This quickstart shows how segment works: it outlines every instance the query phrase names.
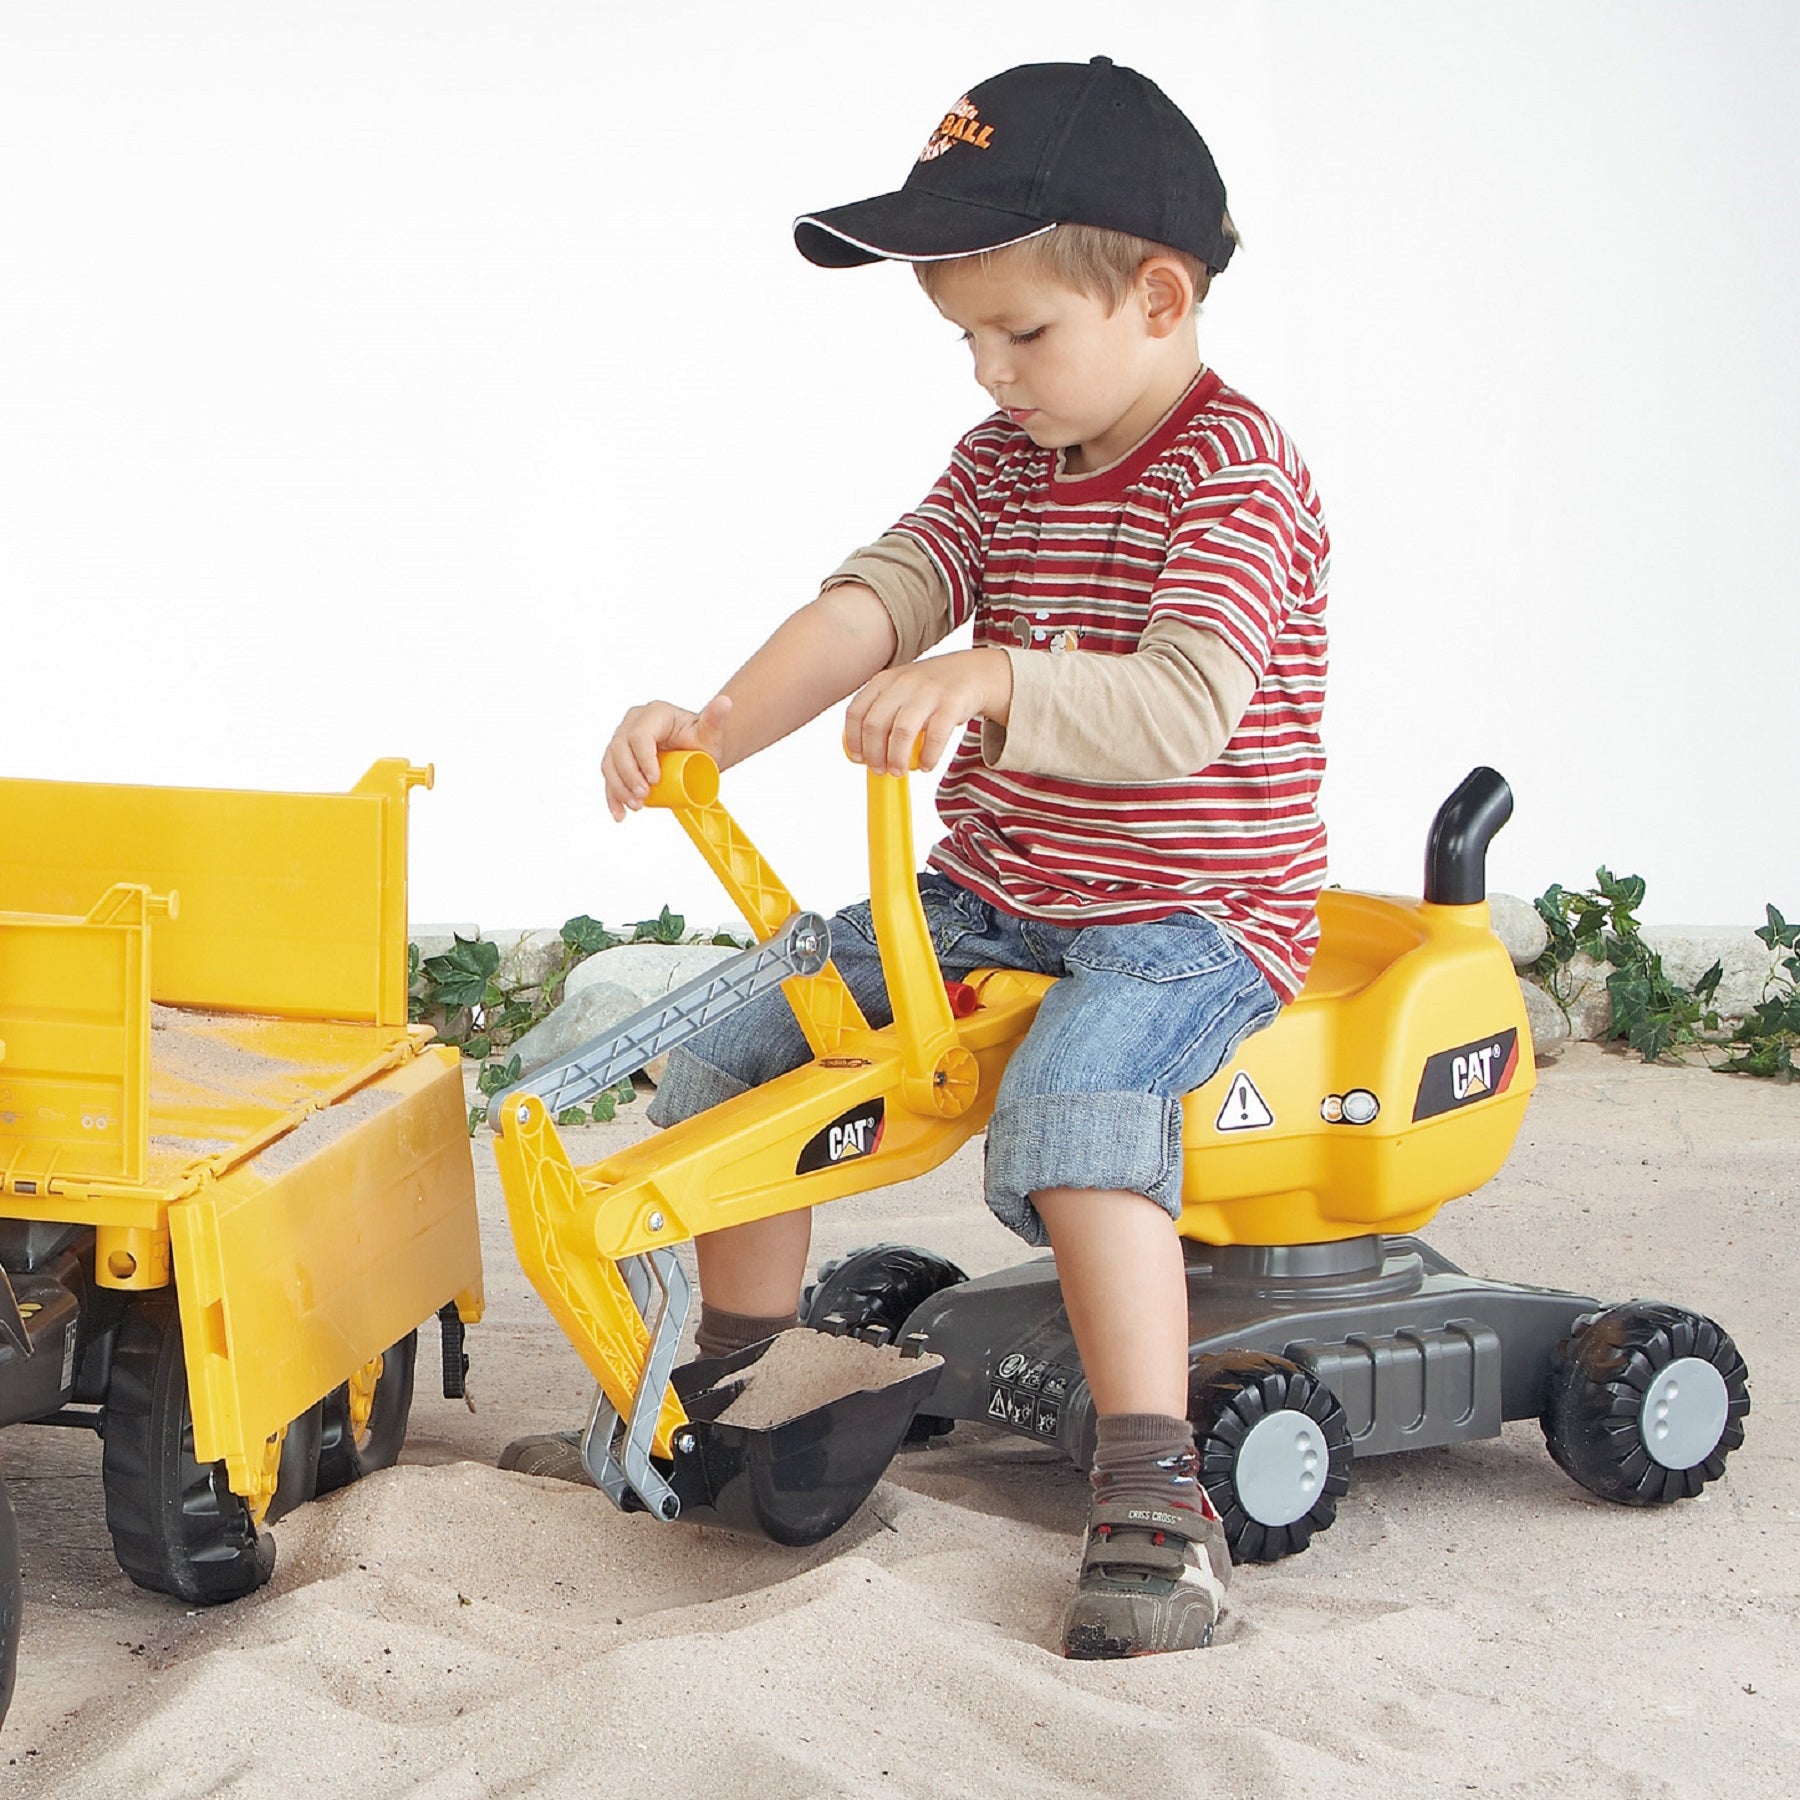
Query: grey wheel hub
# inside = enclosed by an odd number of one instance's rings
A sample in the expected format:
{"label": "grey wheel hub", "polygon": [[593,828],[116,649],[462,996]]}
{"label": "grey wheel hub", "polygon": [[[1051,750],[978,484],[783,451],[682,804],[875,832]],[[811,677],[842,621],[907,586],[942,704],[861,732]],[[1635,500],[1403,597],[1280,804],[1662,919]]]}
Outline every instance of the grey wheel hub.
{"label": "grey wheel hub", "polygon": [[1640,1410],[1640,1432],[1648,1452],[1657,1463],[1672,1470],[1685,1470],[1703,1461],[1717,1446],[1728,1419],[1729,1397],[1724,1375],[1709,1361],[1694,1357],[1678,1358],[1664,1367],[1650,1384]]}
{"label": "grey wheel hub", "polygon": [[1311,1417],[1293,1410],[1281,1410],[1258,1421],[1246,1435],[1237,1455],[1233,1477],[1240,1504],[1250,1518],[1267,1527],[1286,1526],[1303,1517],[1316,1504],[1328,1473],[1328,1454],[1324,1432]]}

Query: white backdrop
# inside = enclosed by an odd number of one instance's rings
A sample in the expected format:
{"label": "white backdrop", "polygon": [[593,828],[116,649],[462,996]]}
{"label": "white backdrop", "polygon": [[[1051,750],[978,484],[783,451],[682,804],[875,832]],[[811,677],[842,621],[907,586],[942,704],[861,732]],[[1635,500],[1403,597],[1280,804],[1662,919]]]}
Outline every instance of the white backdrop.
{"label": "white backdrop", "polygon": [[[5,622],[5,767],[16,774],[338,789],[378,754],[436,761],[438,791],[414,799],[414,917],[500,924],[635,918],[668,900],[707,921],[729,911],[668,819],[613,826],[596,799],[598,750],[625,705],[653,694],[699,702],[839,557],[917,499],[981,404],[961,349],[900,269],[818,272],[791,249],[791,216],[897,186],[938,114],[969,84],[1015,62],[1108,55],[1149,72],[1193,115],[1218,157],[1246,243],[1201,321],[1208,360],[1287,423],[1315,468],[1336,538],[1327,802],[1335,881],[1413,889],[1434,804],[1478,761],[1509,775],[1519,811],[1492,855],[1494,885],[1528,894],[1610,864],[1647,877],[1649,919],[1757,923],[1765,898],[1800,914],[1793,729],[1800,651],[1792,579],[1796,475],[1800,12],[1789,4],[1273,5],[1094,6],[570,4],[0,4],[0,593]],[[732,776],[726,798],[805,901],[836,905],[862,884],[859,784],[827,720]]]}

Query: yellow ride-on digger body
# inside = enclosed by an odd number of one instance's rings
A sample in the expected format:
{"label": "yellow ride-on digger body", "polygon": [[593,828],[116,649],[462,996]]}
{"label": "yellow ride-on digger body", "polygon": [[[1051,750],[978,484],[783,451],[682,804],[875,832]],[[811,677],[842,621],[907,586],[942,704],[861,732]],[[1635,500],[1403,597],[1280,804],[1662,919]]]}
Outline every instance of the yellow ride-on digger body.
{"label": "yellow ride-on digger body", "polygon": [[[884,1245],[824,1270],[807,1299],[807,1321],[897,1337],[933,1356],[916,1376],[759,1432],[718,1420],[766,1345],[726,1360],[673,1367],[689,1293],[673,1247],[701,1234],[909,1178],[938,1165],[987,1123],[1006,1060],[1029,1027],[1051,978],[1007,970],[976,971],[952,995],[941,978],[918,901],[904,777],[868,777],[872,907],[895,1023],[872,1030],[828,960],[828,927],[795,902],[718,800],[718,771],[699,753],[666,753],[648,805],[671,809],[755,932],[760,945],[492,1102],[497,1158],[522,1266],[599,1384],[582,1451],[588,1470],[619,1505],[712,1518],[789,1542],[814,1542],[850,1517],[900,1443],[976,1418],[1060,1444],[1085,1467],[1094,1419],[1048,1257],[972,1282],[930,1253]],[[1488,1181],[1507,1157],[1536,1078],[1517,975],[1488,921],[1485,846],[1511,812],[1501,777],[1478,769],[1441,808],[1430,837],[1425,899],[1328,890],[1319,899],[1323,941],[1302,994],[1184,1104],[1184,1211],[1192,1322],[1192,1406],[1207,1479],[1240,1558],[1287,1555],[1330,1521],[1356,1455],[1497,1435],[1503,1418],[1542,1415],[1558,1462],[1596,1491],[1641,1504],[1693,1491],[1721,1470],[1748,1406],[1741,1358],[1716,1325],[1670,1308],[1602,1309],[1590,1298],[1469,1278],[1415,1238],[1443,1203]],[[814,1053],[808,1064],[588,1168],[574,1167],[552,1122],[557,1109],[608,1084],[779,981]]]}

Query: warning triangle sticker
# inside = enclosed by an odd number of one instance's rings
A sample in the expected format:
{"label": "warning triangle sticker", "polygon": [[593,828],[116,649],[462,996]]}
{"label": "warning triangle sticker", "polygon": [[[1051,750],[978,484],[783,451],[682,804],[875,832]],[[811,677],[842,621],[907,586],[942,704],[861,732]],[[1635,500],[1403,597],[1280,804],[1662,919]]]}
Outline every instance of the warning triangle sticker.
{"label": "warning triangle sticker", "polygon": [[1246,1071],[1240,1072],[1231,1084],[1216,1121],[1216,1129],[1221,1132],[1245,1131],[1270,1127],[1275,1123],[1273,1113]]}

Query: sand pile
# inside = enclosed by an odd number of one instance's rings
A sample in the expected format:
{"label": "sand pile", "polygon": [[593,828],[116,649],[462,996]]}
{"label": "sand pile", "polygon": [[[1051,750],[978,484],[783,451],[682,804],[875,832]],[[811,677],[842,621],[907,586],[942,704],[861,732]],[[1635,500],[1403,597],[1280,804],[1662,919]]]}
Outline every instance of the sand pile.
{"label": "sand pile", "polygon": [[[431,1393],[427,1341],[407,1463],[282,1520],[273,1584],[239,1605],[198,1614],[130,1588],[110,1561],[92,1438],[25,1427],[0,1435],[0,1451],[26,1543],[27,1630],[13,1715],[0,1735],[0,1793],[23,1800],[164,1800],[191,1795],[371,1800],[662,1791],[728,1796],[1065,1796],[1145,1788],[1175,1796],[1772,1795],[1791,1790],[1800,1734],[1800,1419],[1791,1370],[1792,1245],[1800,1209],[1800,1092],[1638,1065],[1579,1048],[1546,1074],[1511,1166],[1488,1191],[1444,1210],[1431,1238],[1464,1266],[1621,1297],[1660,1294],[1714,1313],[1734,1331],[1751,1365],[1754,1403],[1746,1446],[1702,1500],[1644,1513],[1605,1505],[1561,1476],[1529,1423],[1482,1444],[1358,1463],[1337,1523],[1301,1558],[1237,1572],[1234,1613],[1211,1652],[1125,1664],[1067,1664],[1052,1652],[1086,1506],[1086,1483],[1051,1447],[965,1425],[942,1447],[902,1455],[848,1528],[827,1544],[799,1551],[616,1511],[596,1492],[492,1468],[508,1437],[578,1421],[588,1382],[512,1264],[491,1167],[481,1165],[491,1316],[471,1337],[476,1413]],[[818,1258],[876,1240],[928,1242],[976,1272],[1019,1260],[1018,1249],[979,1209],[977,1146],[931,1180],[823,1210],[815,1222]],[[578,1154],[595,1159],[640,1129],[628,1122],[586,1131]]]}
{"label": "sand pile", "polygon": [[928,1354],[907,1358],[895,1345],[874,1345],[855,1338],[807,1330],[782,1333],[755,1363],[727,1380],[743,1383],[742,1391],[716,1416],[718,1421],[748,1428],[770,1428],[853,1393],[878,1390],[942,1364],[943,1358]]}

